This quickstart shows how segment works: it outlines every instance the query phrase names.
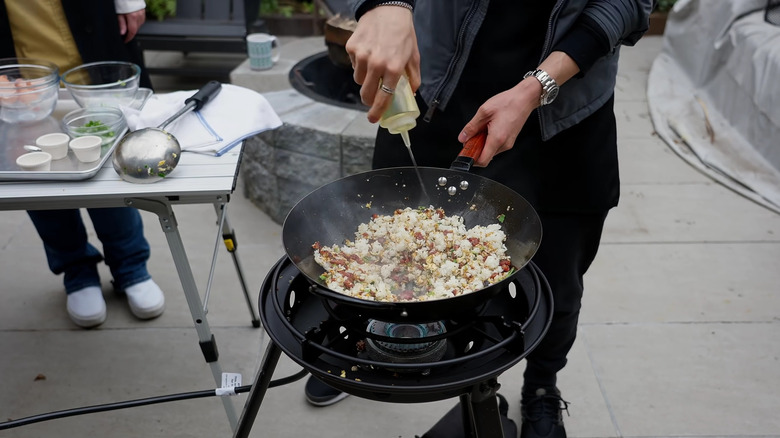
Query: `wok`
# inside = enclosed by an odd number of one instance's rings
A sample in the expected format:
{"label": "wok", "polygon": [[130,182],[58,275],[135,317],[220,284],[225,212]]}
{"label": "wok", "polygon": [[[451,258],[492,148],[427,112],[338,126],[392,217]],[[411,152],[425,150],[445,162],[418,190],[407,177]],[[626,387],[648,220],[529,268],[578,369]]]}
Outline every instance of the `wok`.
{"label": "wok", "polygon": [[[312,285],[311,292],[319,295],[338,316],[371,318],[389,322],[423,322],[455,318],[475,312],[493,296],[506,288],[534,255],[541,241],[542,229],[538,215],[525,198],[509,188],[495,181],[467,172],[473,160],[469,158],[478,156],[485,141],[481,137],[482,144],[467,145],[455,161],[452,169],[423,167],[398,167],[369,171],[345,177],[317,188],[302,199],[290,210],[283,224],[282,237],[286,254]],[[397,302],[380,302],[354,298],[329,289],[319,277],[325,270],[315,262],[313,244],[318,241],[323,245],[344,244],[345,239],[352,240],[359,224],[369,222],[373,214],[392,215],[395,210],[410,207],[429,206],[442,207],[447,215],[458,215],[463,217],[466,227],[499,223],[506,235],[506,248],[516,272],[499,282],[482,289],[454,297],[427,301]],[[442,177],[448,181],[443,185],[439,184]]]}

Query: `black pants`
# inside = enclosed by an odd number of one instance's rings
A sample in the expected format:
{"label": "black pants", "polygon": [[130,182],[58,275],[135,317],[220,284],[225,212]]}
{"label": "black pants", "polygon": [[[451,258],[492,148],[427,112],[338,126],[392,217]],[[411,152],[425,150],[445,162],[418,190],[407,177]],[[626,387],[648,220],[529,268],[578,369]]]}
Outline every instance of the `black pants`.
{"label": "black pants", "polygon": [[554,386],[556,382],[556,375],[567,363],[566,357],[575,340],[583,290],[583,276],[594,259],[598,249],[606,213],[579,214],[539,212],[543,229],[543,238],[539,249],[532,260],[541,270],[551,287],[553,294],[554,312],[550,328],[540,344],[528,356],[526,369],[524,375],[524,387],[532,393],[536,388]]}

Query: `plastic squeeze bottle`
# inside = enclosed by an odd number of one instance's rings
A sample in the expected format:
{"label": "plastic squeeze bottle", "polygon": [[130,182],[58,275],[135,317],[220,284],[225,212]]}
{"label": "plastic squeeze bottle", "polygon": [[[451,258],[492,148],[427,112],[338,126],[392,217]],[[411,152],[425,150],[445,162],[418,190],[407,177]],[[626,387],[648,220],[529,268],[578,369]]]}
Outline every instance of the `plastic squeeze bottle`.
{"label": "plastic squeeze bottle", "polygon": [[392,134],[400,134],[406,147],[410,157],[423,193],[427,203],[431,199],[427,192],[413,153],[411,149],[411,145],[408,131],[416,126],[416,120],[420,113],[419,109],[407,77],[403,75],[396,86],[391,105],[387,109],[380,118],[379,122],[380,126],[387,129]]}
{"label": "plastic squeeze bottle", "polygon": [[[420,113],[419,109],[416,103],[415,98],[408,80],[406,76],[402,74],[394,91],[392,103],[382,115],[379,121],[380,126],[387,129],[392,134],[400,134],[407,148],[409,148],[411,155],[410,142],[408,131],[416,126],[416,120]],[[415,157],[412,157],[413,162]]]}

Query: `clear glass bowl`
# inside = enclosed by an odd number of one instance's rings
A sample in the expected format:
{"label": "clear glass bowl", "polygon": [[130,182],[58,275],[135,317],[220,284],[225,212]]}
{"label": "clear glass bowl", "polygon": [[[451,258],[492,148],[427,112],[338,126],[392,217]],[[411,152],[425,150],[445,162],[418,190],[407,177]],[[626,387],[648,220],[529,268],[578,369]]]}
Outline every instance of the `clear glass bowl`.
{"label": "clear glass bowl", "polygon": [[76,102],[82,107],[96,107],[107,106],[111,107],[128,106],[134,101],[139,86],[140,68],[137,64],[115,61],[108,61],[83,64],[67,71],[62,76],[62,81]]}
{"label": "clear glass bowl", "polygon": [[48,61],[25,58],[6,58],[0,60],[0,120],[12,123],[32,121],[37,121],[49,116],[53,111],[57,103],[59,82],[59,71],[56,65]]}
{"label": "clear glass bowl", "polygon": [[111,144],[126,129],[126,122],[123,113],[117,108],[107,106],[105,107],[96,107],[80,108],[67,113],[62,120],[62,124],[65,132],[73,138],[89,135],[99,136],[103,139],[102,145]]}

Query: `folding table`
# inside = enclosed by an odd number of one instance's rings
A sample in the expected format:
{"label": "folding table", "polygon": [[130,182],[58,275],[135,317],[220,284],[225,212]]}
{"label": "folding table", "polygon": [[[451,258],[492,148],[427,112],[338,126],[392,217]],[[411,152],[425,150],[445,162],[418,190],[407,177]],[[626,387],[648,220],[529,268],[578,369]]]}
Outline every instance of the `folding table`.
{"label": "folding table", "polygon": [[[131,207],[155,213],[158,217],[169,246],[198,335],[200,346],[218,387],[222,385],[222,371],[214,337],[209,326],[205,309],[188,260],[173,210],[175,204],[213,204],[219,220],[216,232],[215,257],[220,235],[233,259],[251,315],[253,326],[260,327],[260,322],[251,303],[235,248],[233,234],[227,219],[226,208],[235,187],[242,154],[242,147],[238,146],[221,157],[184,152],[176,169],[162,181],[150,184],[134,184],[121,180],[113,168],[110,160],[90,179],[75,181],[20,181],[0,182],[0,210],[31,210],[114,207]],[[233,405],[227,397],[221,397],[232,429],[236,428],[237,416]],[[205,300],[207,302],[211,279],[210,275]],[[215,263],[212,259],[212,274]]]}

